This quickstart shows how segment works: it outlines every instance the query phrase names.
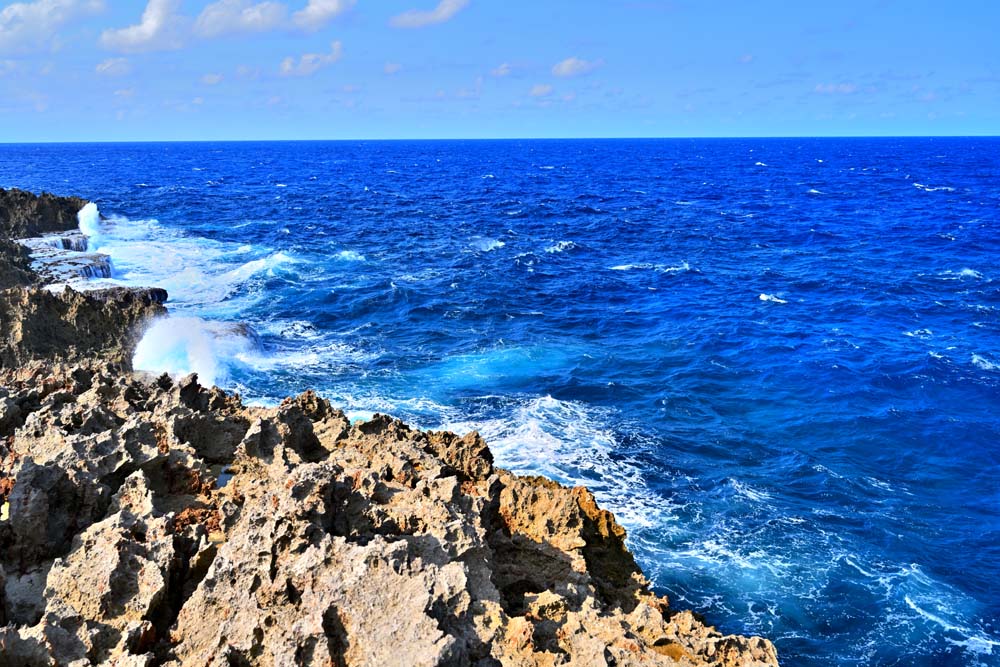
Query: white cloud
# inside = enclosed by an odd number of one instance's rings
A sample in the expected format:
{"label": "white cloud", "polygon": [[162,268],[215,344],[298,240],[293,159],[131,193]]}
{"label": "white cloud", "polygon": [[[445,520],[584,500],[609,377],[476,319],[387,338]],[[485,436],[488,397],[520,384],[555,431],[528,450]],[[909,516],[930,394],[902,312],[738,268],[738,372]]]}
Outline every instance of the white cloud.
{"label": "white cloud", "polygon": [[535,84],[531,89],[529,94],[533,97],[545,97],[550,95],[553,91],[553,86],[549,84]]}
{"label": "white cloud", "polygon": [[308,0],[307,6],[293,15],[293,21],[299,28],[309,31],[314,31],[319,29],[329,21],[351,8],[357,0]]}
{"label": "white cloud", "polygon": [[755,57],[751,54],[744,54],[739,59],[740,63],[747,64],[751,63]]}
{"label": "white cloud", "polygon": [[149,0],[138,24],[119,29],[108,29],[101,34],[101,44],[106,48],[123,52],[137,52],[176,49],[183,46],[183,29],[187,20],[177,13],[181,0]]}
{"label": "white cloud", "polygon": [[571,77],[590,73],[597,69],[603,65],[603,60],[592,61],[588,61],[575,57],[570,57],[554,65],[552,69],[552,74],[558,77]]}
{"label": "white cloud", "polygon": [[390,75],[396,74],[402,69],[402,65],[398,63],[387,62],[384,66],[383,70],[385,74]]}
{"label": "white cloud", "polygon": [[236,77],[242,80],[254,80],[260,77],[261,72],[259,68],[253,67],[246,65],[239,65],[236,70]]}
{"label": "white cloud", "polygon": [[297,64],[294,57],[290,56],[285,58],[280,65],[280,71],[283,76],[309,76],[322,68],[338,61],[342,54],[342,45],[340,41],[336,41],[331,44],[331,51],[327,54],[305,54],[300,57]]}
{"label": "white cloud", "polygon": [[191,103],[194,105],[202,105],[204,102],[204,98],[199,96],[200,97],[197,97],[193,98]]}
{"label": "white cloud", "polygon": [[843,83],[837,84],[830,83],[826,84],[817,84],[814,89],[815,93],[827,94],[852,94],[858,91],[857,85],[850,83]]}
{"label": "white cloud", "polygon": [[207,73],[201,77],[201,82],[206,85],[216,85],[222,82],[224,78],[223,74],[215,73]]}
{"label": "white cloud", "polygon": [[511,73],[512,69],[511,65],[507,63],[503,63],[490,71],[491,76],[499,78],[508,76]]}
{"label": "white cloud", "polygon": [[132,68],[130,62],[125,58],[111,58],[99,63],[95,68],[96,73],[105,76],[122,76],[131,72]]}
{"label": "white cloud", "polygon": [[469,4],[469,0],[441,0],[435,8],[429,11],[411,10],[395,16],[390,19],[390,23],[393,27],[402,28],[418,28],[446,22]]}
{"label": "white cloud", "polygon": [[122,89],[116,90],[113,94],[117,97],[124,99],[130,98],[134,96],[135,92],[134,88],[130,88],[126,89]]}
{"label": "white cloud", "polygon": [[34,2],[17,2],[9,4],[0,11],[0,51],[38,50],[47,46],[58,28],[78,16],[100,12],[104,9],[104,0],[38,0]]}
{"label": "white cloud", "polygon": [[253,4],[248,0],[218,0],[206,6],[196,19],[194,29],[197,34],[203,37],[213,37],[229,33],[244,32],[261,32],[276,28],[284,22],[287,10],[283,3],[269,1]]}

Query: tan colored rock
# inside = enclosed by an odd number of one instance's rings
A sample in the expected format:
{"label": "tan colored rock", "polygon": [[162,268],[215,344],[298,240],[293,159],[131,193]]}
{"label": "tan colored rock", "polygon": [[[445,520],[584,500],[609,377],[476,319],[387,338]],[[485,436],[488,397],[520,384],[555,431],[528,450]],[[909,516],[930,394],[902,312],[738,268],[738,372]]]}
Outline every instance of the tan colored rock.
{"label": "tan colored rock", "polygon": [[[9,625],[0,632],[0,645],[21,664],[206,665],[702,665],[746,667],[778,664],[771,643],[761,639],[725,636],[652,594],[625,545],[625,532],[584,488],[569,489],[542,478],[521,477],[495,467],[481,437],[421,432],[383,415],[353,427],[342,413],[309,392],[271,409],[245,408],[235,397],[199,386],[196,377],[144,379],[99,370],[52,366],[37,383],[8,387],[7,399],[23,411],[0,466],[10,478],[11,517],[0,523],[0,564],[5,582],[0,600]],[[215,482],[222,470],[233,476],[221,489]]]}

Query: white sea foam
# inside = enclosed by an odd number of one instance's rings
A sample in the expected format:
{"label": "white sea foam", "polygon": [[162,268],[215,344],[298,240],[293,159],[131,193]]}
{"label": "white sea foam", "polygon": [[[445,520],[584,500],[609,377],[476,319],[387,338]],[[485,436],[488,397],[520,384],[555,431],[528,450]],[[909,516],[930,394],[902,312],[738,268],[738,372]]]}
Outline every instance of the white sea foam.
{"label": "white sea foam", "polygon": [[686,261],[679,265],[673,266],[661,264],[646,263],[634,264],[627,264],[612,266],[610,270],[620,271],[643,270],[652,270],[663,273],[679,273],[692,270],[690,266]]}
{"label": "white sea foam", "polygon": [[947,280],[959,280],[968,278],[970,279],[983,280],[984,278],[983,274],[976,270],[969,268],[964,268],[958,271],[945,271],[938,275]]}
{"label": "white sea foam", "polygon": [[971,363],[978,368],[988,371],[995,371],[1000,370],[1000,364],[994,362],[978,354],[973,353],[971,357]]}
{"label": "white sea foam", "polygon": [[230,324],[210,321],[195,317],[183,317],[167,316],[157,320],[150,326],[137,346],[133,359],[133,366],[138,370],[169,374],[175,377],[197,372],[201,384],[208,386],[223,384],[228,378],[227,360],[248,352],[254,348],[253,340],[241,334]]}
{"label": "white sea foam", "polygon": [[771,294],[763,294],[763,293],[758,296],[759,300],[766,302],[771,302],[780,304],[784,304],[788,303],[788,301]]}
{"label": "white sea foam", "polygon": [[461,433],[476,430],[486,439],[499,464],[521,473],[544,475],[567,484],[587,486],[605,507],[612,509],[625,526],[631,528],[656,526],[660,530],[668,530],[675,517],[669,501],[652,491],[646,483],[639,463],[612,454],[620,450],[614,434],[608,424],[616,421],[612,415],[597,408],[571,401],[562,401],[549,396],[515,401],[509,412],[500,418],[477,421],[446,422],[440,428]]}
{"label": "white sea foam", "polygon": [[578,247],[575,243],[571,241],[559,241],[553,245],[545,248],[546,253],[558,253]]}
{"label": "white sea foam", "polygon": [[941,191],[951,192],[955,191],[955,188],[946,186],[933,187],[929,186],[919,183],[914,182],[912,185],[917,188],[924,191],[928,192],[932,192]]}
{"label": "white sea foam", "polygon": [[755,166],[767,167],[768,165],[762,162],[759,161],[755,163]]}
{"label": "white sea foam", "polygon": [[735,479],[729,479],[729,482],[738,496],[751,501],[761,503],[769,500],[772,498],[771,494],[755,488],[748,484]]}
{"label": "white sea foam", "polygon": [[488,252],[502,248],[507,244],[502,241],[494,239],[477,239],[472,243],[472,247],[477,250],[483,252]]}
{"label": "white sea foam", "polygon": [[960,635],[962,639],[945,638],[950,643],[959,646],[978,654],[993,655],[993,647],[1000,647],[1000,641],[988,638],[967,627],[948,620],[940,614],[929,611],[919,605],[908,595],[903,597],[907,606],[923,618],[939,626],[946,632]]}
{"label": "white sea foam", "polygon": [[824,193],[814,188],[812,188],[807,191],[807,193],[812,194],[824,194]]}
{"label": "white sea foam", "polygon": [[933,332],[929,329],[924,328],[912,331],[908,331],[903,334],[908,337],[914,337],[923,338],[932,336]]}
{"label": "white sea foam", "polygon": [[342,261],[361,262],[366,261],[366,257],[362,254],[354,250],[342,250],[335,255],[335,258]]}

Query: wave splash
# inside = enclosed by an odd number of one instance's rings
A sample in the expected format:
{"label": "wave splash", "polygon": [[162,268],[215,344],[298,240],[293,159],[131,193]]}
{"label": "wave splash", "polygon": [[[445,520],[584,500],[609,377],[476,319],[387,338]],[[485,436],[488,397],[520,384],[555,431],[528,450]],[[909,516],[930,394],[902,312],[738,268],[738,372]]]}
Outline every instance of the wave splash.
{"label": "wave splash", "polygon": [[201,382],[207,385],[222,385],[230,378],[230,370],[234,360],[255,350],[256,345],[247,328],[241,331],[238,325],[210,321],[195,317],[178,317],[168,316],[155,321],[146,332],[136,348],[132,366],[137,370],[169,374],[176,377],[196,372]]}

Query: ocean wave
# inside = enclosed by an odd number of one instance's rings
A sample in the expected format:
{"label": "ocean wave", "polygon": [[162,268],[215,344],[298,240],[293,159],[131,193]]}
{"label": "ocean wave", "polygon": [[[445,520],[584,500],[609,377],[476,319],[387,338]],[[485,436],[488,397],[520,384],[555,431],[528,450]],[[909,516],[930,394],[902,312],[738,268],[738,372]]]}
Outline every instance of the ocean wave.
{"label": "ocean wave", "polygon": [[923,191],[930,192],[942,191],[949,192],[954,192],[955,188],[946,186],[932,187],[919,183],[914,182],[912,185],[917,188]]}
{"label": "ocean wave", "polygon": [[477,239],[472,244],[473,248],[481,252],[490,252],[504,247],[506,243],[500,240],[494,239]]}
{"label": "ocean wave", "polygon": [[87,249],[96,252],[101,240],[101,228],[100,213],[96,204],[92,202],[88,202],[77,214],[78,224],[80,230],[87,238]]}
{"label": "ocean wave", "polygon": [[978,354],[973,353],[971,356],[971,364],[982,370],[991,371],[995,371],[1000,370],[1000,364],[994,362]]}
{"label": "ocean wave", "polygon": [[353,262],[362,262],[366,261],[366,256],[354,250],[342,250],[335,254],[334,256],[337,260]]}
{"label": "ocean wave", "polygon": [[229,323],[212,321],[196,317],[165,316],[154,321],[144,334],[136,348],[133,359],[133,366],[136,370],[168,374],[177,377],[196,372],[202,385],[223,385],[229,378],[233,360],[256,349],[256,344],[248,330]]}
{"label": "ocean wave", "polygon": [[781,304],[786,304],[789,302],[786,300],[778,297],[778,296],[771,294],[762,293],[758,297],[760,301],[776,303]]}
{"label": "ocean wave", "polygon": [[634,264],[623,264],[610,267],[610,270],[619,271],[644,270],[652,270],[663,273],[678,273],[691,271],[690,265],[685,261],[679,265],[673,266],[661,264],[646,263]]}
{"label": "ocean wave", "polygon": [[558,253],[573,249],[578,245],[571,241],[560,241],[545,248],[545,252],[550,253]]}
{"label": "ocean wave", "polygon": [[519,473],[543,475],[566,484],[587,486],[604,506],[612,511],[627,528],[649,527],[666,528],[674,521],[671,502],[655,492],[646,484],[640,464],[616,454],[620,450],[618,438],[609,425],[619,420],[605,410],[573,401],[562,401],[549,396],[513,400],[500,418],[446,422],[437,427],[462,434],[475,430],[485,438],[499,465]]}

